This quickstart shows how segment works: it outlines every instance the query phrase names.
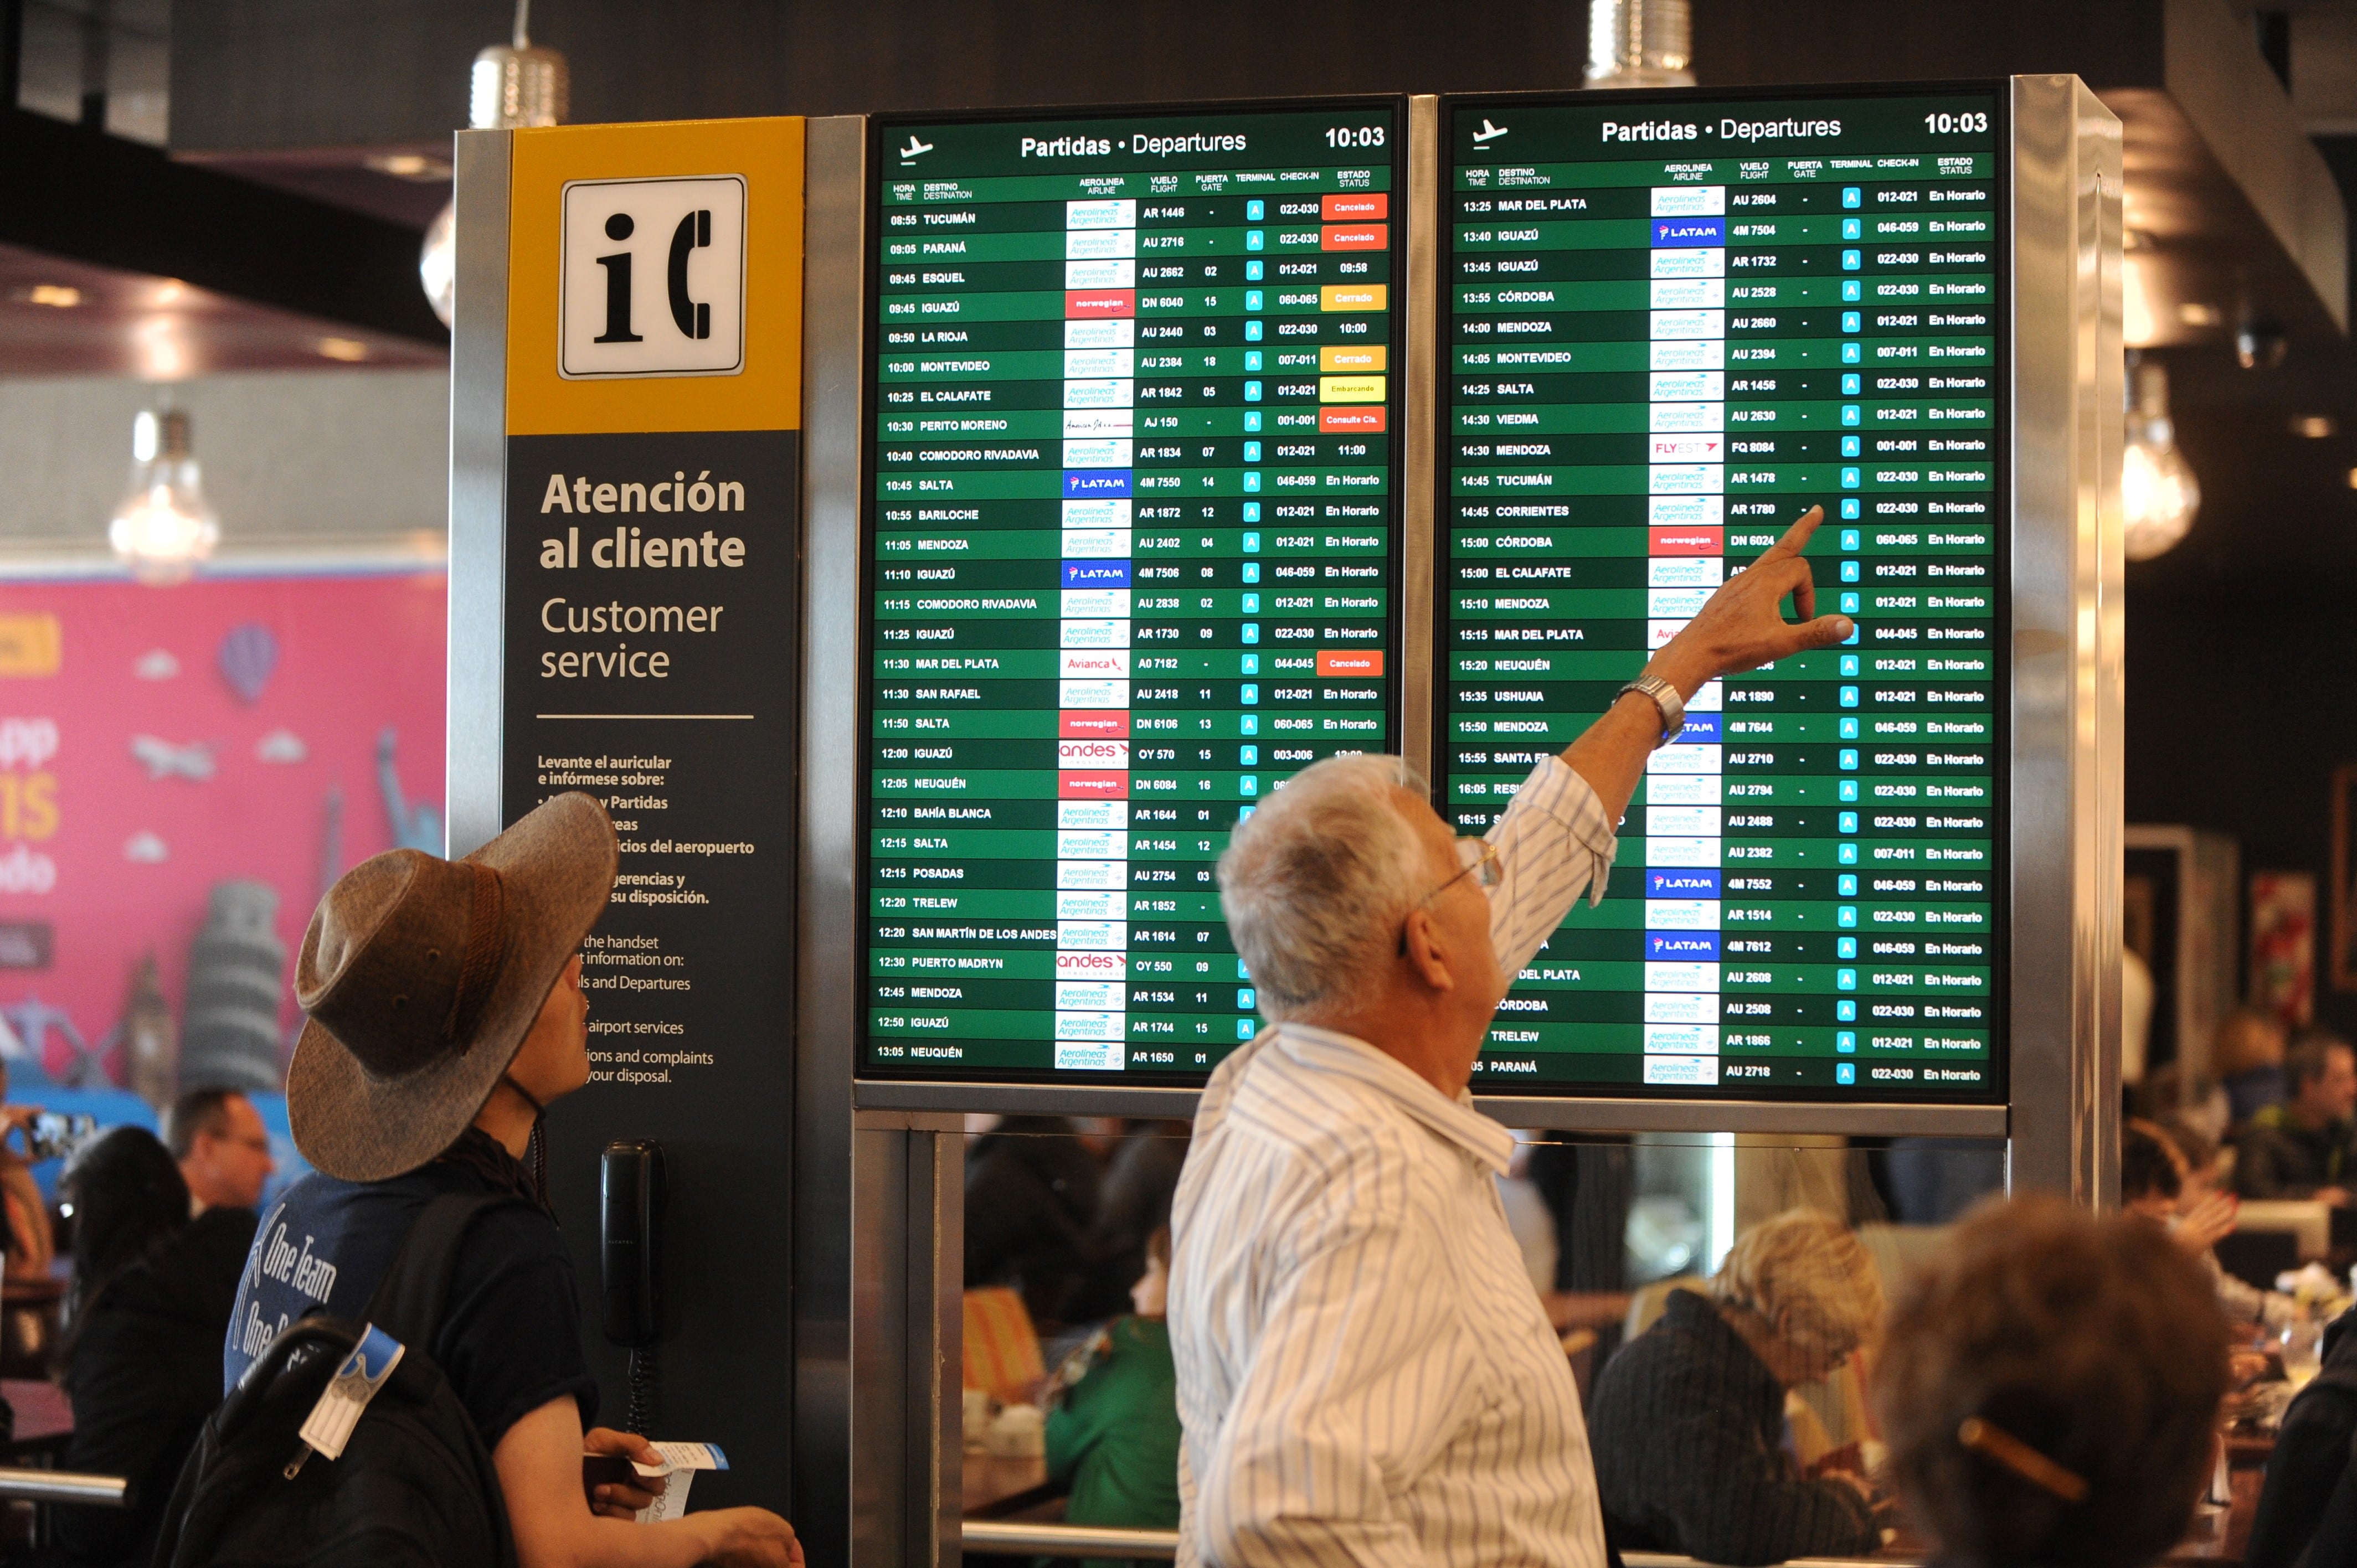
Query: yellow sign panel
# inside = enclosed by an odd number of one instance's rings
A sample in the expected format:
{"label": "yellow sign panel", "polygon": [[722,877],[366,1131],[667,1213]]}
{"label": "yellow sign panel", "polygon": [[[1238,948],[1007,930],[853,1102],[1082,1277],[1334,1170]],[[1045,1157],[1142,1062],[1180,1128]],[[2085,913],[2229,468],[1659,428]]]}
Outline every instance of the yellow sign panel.
{"label": "yellow sign panel", "polygon": [[1320,349],[1319,370],[1326,372],[1381,372],[1387,369],[1387,346],[1376,344],[1344,344],[1325,346]]}
{"label": "yellow sign panel", "polygon": [[1326,376],[1319,379],[1319,400],[1321,403],[1381,403],[1385,397],[1385,378],[1382,376]]}
{"label": "yellow sign panel", "polygon": [[536,128],[513,133],[511,186],[506,432],[511,435],[799,429],[800,424],[804,121],[799,117]]}
{"label": "yellow sign panel", "polygon": [[48,677],[59,673],[61,667],[61,625],[58,616],[48,613],[0,613],[0,678]]}
{"label": "yellow sign panel", "polygon": [[1387,308],[1387,285],[1380,284],[1325,285],[1320,289],[1319,309],[1324,312],[1381,311]]}

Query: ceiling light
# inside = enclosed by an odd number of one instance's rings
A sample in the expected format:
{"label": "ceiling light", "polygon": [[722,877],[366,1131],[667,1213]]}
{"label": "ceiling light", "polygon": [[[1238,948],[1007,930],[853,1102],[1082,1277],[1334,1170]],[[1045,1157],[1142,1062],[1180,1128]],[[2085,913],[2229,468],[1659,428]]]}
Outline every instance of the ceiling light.
{"label": "ceiling light", "polygon": [[181,410],[142,411],[134,421],[134,470],[130,487],[115,510],[107,532],[113,550],[139,581],[159,586],[187,581],[199,563],[210,557],[220,540],[219,520],[202,494],[198,464],[192,455],[188,415]]}
{"label": "ceiling light", "polygon": [[1692,86],[1696,81],[1692,67],[1691,0],[1588,0],[1588,53],[1584,83],[1587,88]]}
{"label": "ceiling light", "polygon": [[371,351],[367,344],[359,340],[339,337],[327,337],[318,340],[317,350],[322,356],[343,362],[355,363],[366,360],[370,356]]}
{"label": "ceiling light", "polygon": [[2324,439],[2334,435],[2336,428],[2335,422],[2328,416],[2310,415],[2295,417],[2289,423],[2289,428],[2295,435],[2309,439]]}
{"label": "ceiling light", "polygon": [[2179,318],[2184,325],[2201,328],[2216,328],[2222,323],[2222,314],[2216,306],[2199,302],[2179,303],[2178,309]]}
{"label": "ceiling light", "polygon": [[32,305],[60,308],[73,308],[82,302],[82,293],[72,285],[34,285],[22,297]]}
{"label": "ceiling light", "polygon": [[2147,360],[2133,367],[2134,406],[2128,411],[2121,489],[2124,515],[2124,549],[2128,561],[2149,561],[2174,547],[2190,528],[2201,501],[2200,484],[2174,442],[2173,424],[2169,415],[2167,374],[2164,366]]}
{"label": "ceiling light", "polygon": [[368,156],[363,161],[368,168],[394,177],[423,183],[438,182],[451,178],[452,166],[445,160],[418,154],[405,153]]}
{"label": "ceiling light", "polygon": [[[517,0],[511,46],[489,46],[478,53],[469,73],[469,126],[474,129],[511,129],[555,125],[564,122],[569,109],[569,70],[565,56],[557,50],[531,45],[528,31],[529,0]],[[422,285],[437,317],[447,327],[453,321],[455,306],[455,198],[433,220],[420,252],[419,272]]]}

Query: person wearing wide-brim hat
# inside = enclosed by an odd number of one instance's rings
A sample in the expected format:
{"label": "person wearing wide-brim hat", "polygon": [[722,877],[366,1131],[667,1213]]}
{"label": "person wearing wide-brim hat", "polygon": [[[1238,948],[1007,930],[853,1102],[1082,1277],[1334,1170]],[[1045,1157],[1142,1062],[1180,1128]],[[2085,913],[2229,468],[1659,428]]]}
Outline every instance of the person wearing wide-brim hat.
{"label": "person wearing wide-brim hat", "polygon": [[569,1255],[547,1203],[538,1123],[544,1105],[589,1079],[579,948],[606,906],[617,867],[618,842],[604,809],[589,796],[570,792],[547,800],[473,854],[454,862],[404,849],[374,856],[340,878],[315,911],[297,959],[296,993],[307,1016],[287,1074],[288,1115],[297,1149],[314,1167],[263,1220],[224,1348],[224,1393],[284,1326],[315,1310],[358,1316],[418,1213],[442,1193],[488,1193],[519,1199],[484,1210],[468,1229],[453,1270],[444,1317],[429,1349],[482,1436],[500,1478],[520,1564],[800,1564],[803,1557],[786,1521],[762,1509],[723,1509],[644,1527],[630,1518],[652,1495],[630,1487],[599,1486],[594,1512],[581,1487],[585,1450],[660,1462],[643,1437],[585,1426],[598,1399],[580,1345],[578,1297]]}

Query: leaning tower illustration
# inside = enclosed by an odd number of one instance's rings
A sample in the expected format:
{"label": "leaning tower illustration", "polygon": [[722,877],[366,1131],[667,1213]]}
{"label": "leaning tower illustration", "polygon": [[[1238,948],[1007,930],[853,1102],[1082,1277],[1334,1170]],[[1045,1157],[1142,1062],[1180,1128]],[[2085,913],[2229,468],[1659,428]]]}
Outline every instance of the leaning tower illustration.
{"label": "leaning tower illustration", "polygon": [[278,896],[268,885],[252,881],[227,881],[211,889],[208,918],[191,947],[179,1070],[181,1090],[217,1087],[274,1094],[283,1087],[278,1024],[287,951],[273,928]]}

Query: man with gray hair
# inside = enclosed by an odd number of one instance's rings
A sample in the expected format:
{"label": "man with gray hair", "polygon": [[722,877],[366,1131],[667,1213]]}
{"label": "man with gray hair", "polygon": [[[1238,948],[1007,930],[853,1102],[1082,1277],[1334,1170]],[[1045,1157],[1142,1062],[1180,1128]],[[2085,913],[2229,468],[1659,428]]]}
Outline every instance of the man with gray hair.
{"label": "man with gray hair", "polygon": [[[1176,1202],[1169,1316],[1182,1422],[1180,1563],[1558,1564],[1599,1568],[1607,1557],[1577,1387],[1510,1234],[1493,1178],[1506,1171],[1512,1135],[1472,1110],[1467,1087],[1493,1013],[1513,979],[1585,892],[1599,900],[1616,849],[1615,830],[1652,752],[1678,732],[1685,701],[1716,677],[1844,640],[1854,626],[1840,615],[1817,618],[1803,547],[1823,516],[1813,508],[1774,546],[1721,588],[1566,752],[1542,761],[1486,838],[1457,839],[1396,757],[1338,757],[1302,771],[1239,826],[1218,869],[1225,918],[1272,1026],[1222,1063],[1206,1084]],[[1786,624],[1778,606],[1790,594],[1803,621]]]}

